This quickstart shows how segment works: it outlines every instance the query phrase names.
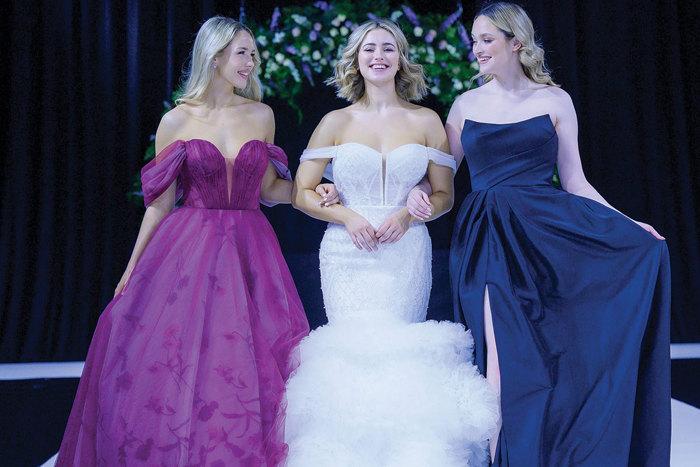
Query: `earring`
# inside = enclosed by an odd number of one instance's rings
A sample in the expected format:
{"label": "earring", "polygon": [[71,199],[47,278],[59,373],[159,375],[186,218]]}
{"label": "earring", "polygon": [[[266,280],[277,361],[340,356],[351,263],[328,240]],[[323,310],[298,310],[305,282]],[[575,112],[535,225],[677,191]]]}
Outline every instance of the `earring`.
{"label": "earring", "polygon": [[212,68],[214,69],[218,68],[217,67],[216,63],[213,63]]}

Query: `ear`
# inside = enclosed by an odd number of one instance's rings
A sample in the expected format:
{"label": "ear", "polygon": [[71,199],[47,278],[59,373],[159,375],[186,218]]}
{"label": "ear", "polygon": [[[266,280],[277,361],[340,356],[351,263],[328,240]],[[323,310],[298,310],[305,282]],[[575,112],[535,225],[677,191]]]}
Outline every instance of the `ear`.
{"label": "ear", "polygon": [[523,45],[517,38],[513,38],[513,52],[516,52],[520,50],[523,46]]}

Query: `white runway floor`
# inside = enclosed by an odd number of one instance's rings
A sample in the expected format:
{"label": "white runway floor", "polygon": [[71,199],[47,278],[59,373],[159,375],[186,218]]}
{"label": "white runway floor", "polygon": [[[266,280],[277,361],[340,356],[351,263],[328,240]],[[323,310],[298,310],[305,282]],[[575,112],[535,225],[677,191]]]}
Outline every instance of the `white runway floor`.
{"label": "white runway floor", "polygon": [[[671,467],[696,467],[700,465],[700,409],[676,400],[672,400],[672,432]],[[56,363],[0,364],[0,380],[36,379],[41,378],[72,378],[80,376],[83,366],[83,362],[63,362]],[[700,343],[694,344],[671,344],[671,359],[687,359],[700,358]],[[55,462],[55,456],[45,462],[41,467],[52,467]]]}

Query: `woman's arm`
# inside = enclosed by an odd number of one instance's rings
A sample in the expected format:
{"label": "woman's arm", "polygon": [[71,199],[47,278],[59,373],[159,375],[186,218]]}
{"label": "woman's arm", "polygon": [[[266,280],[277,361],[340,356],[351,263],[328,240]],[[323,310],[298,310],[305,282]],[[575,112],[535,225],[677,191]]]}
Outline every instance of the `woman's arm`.
{"label": "woman's arm", "polygon": [[[292,195],[292,205],[296,208],[317,219],[345,225],[352,240],[358,249],[376,249],[376,237],[374,228],[366,219],[350,209],[340,204],[335,204],[328,206],[323,206],[322,197],[315,191],[320,182],[325,169],[331,159],[313,159],[301,162],[296,174]],[[310,149],[330,146],[334,146],[334,135],[340,122],[332,113],[324,117],[314,132],[308,146]]]}
{"label": "woman's arm", "polygon": [[[260,195],[262,200],[269,203],[282,204],[288,204],[291,202],[292,186],[292,181],[280,178],[272,162],[268,162],[268,166],[261,182]],[[257,105],[260,110],[260,116],[261,122],[265,136],[263,141],[274,144],[275,124],[274,113],[270,107],[261,103]]]}
{"label": "woman's arm", "polygon": [[[567,93],[559,88],[554,88],[553,92],[557,93],[556,129],[559,145],[557,159],[557,166],[563,189],[570,193],[596,201],[616,211],[620,212],[606,201],[588,181],[584,175],[578,145],[578,126],[576,112],[570,97]],[[652,226],[641,222],[633,221],[660,240],[664,239]]]}
{"label": "woman's arm", "polygon": [[[147,207],[139,231],[137,238],[125,271],[115,289],[114,296],[118,295],[126,285],[138,261],[156,228],[165,217],[173,210],[176,196],[176,182],[173,182],[166,190]],[[165,115],[161,121],[156,134],[156,154],[158,154],[173,141],[176,139],[174,135],[177,125],[177,118],[169,114]]]}

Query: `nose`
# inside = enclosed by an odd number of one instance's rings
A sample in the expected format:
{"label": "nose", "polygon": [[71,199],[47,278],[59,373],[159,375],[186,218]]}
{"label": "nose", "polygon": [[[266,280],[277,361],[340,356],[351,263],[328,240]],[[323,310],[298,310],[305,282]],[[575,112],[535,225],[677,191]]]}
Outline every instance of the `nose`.
{"label": "nose", "polygon": [[474,53],[475,54],[483,50],[483,46],[482,48],[481,43],[482,42],[474,40],[472,46],[472,50]]}

